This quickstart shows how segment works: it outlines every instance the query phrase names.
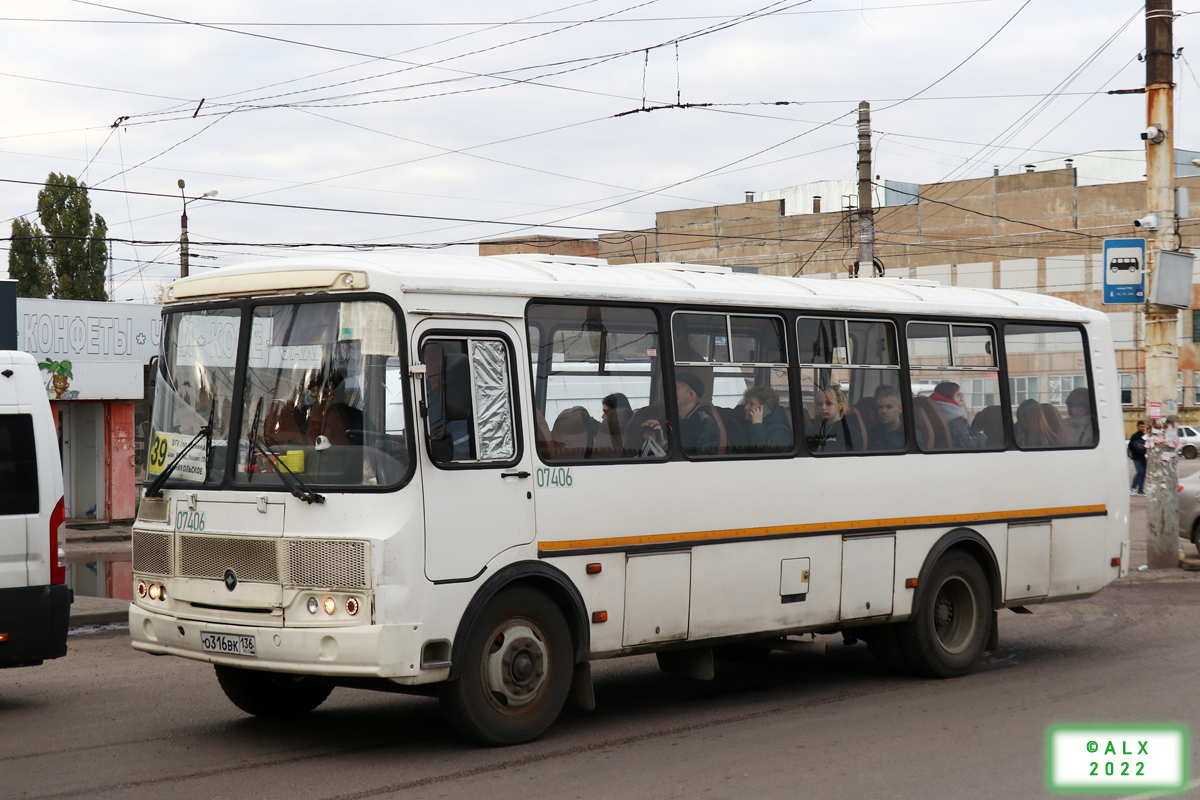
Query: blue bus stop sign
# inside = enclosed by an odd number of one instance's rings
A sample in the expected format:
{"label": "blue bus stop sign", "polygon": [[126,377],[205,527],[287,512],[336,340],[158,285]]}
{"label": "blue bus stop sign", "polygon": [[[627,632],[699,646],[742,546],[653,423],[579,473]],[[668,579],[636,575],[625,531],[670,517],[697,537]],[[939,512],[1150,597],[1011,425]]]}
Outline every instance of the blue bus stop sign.
{"label": "blue bus stop sign", "polygon": [[1103,304],[1142,303],[1145,298],[1145,273],[1146,240],[1141,238],[1131,239],[1108,239],[1104,241],[1103,250]]}

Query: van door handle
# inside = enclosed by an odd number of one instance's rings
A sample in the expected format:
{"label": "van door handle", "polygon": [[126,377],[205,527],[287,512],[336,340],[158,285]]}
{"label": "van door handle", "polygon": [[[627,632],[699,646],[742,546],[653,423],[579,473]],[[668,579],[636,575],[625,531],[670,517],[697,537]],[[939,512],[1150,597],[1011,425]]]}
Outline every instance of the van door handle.
{"label": "van door handle", "polygon": [[501,473],[501,478],[514,477],[521,479],[529,478],[532,473],[525,471],[511,471]]}

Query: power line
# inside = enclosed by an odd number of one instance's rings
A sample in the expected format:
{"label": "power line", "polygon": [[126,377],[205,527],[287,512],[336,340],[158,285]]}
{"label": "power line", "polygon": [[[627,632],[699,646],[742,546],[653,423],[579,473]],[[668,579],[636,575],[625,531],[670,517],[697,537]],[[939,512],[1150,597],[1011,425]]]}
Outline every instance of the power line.
{"label": "power line", "polygon": [[[316,27],[320,28],[361,27],[377,28],[386,27],[409,27],[413,28],[444,27],[493,27],[505,25],[544,25],[580,23],[588,20],[548,20],[537,22],[530,20],[515,21],[467,21],[421,22],[277,22],[209,21],[199,24],[235,27]],[[801,11],[781,12],[781,15],[805,15],[905,9],[990,2],[995,0],[944,0],[940,2],[932,2],[837,9],[822,9]],[[0,21],[13,22],[143,25],[152,26],[184,25],[189,23],[160,20],[65,19],[59,18],[0,17]],[[702,15],[695,16],[645,17],[602,21],[608,23],[636,23],[682,21],[721,20],[731,19],[731,15]]]}

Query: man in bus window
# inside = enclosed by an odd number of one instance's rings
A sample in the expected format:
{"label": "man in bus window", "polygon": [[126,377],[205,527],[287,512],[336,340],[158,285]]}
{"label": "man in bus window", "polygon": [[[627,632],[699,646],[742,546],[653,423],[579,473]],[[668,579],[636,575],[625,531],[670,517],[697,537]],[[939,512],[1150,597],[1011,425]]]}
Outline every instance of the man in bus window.
{"label": "man in bus window", "polygon": [[[903,418],[903,409],[899,389],[885,384],[879,387],[875,396],[877,407],[878,421],[868,429],[869,450],[882,451],[897,451],[904,450],[906,446]],[[916,431],[918,446],[924,448],[926,444],[924,432],[919,427]]]}
{"label": "man in bus window", "polygon": [[[716,455],[720,442],[720,433],[716,421],[700,407],[699,402],[704,393],[704,385],[699,377],[689,372],[680,372],[676,378],[676,394],[680,425],[680,439],[684,452],[690,455]],[[662,427],[658,420],[652,419],[643,423],[643,437],[661,449],[665,448],[665,439]]]}

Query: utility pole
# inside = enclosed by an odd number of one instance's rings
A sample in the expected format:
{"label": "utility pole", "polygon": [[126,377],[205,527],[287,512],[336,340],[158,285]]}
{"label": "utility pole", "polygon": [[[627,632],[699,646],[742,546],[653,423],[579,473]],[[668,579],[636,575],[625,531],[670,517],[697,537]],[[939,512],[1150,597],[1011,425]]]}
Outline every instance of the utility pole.
{"label": "utility pole", "polygon": [[869,102],[861,101],[858,107],[858,178],[859,255],[854,277],[858,276],[860,268],[867,270],[866,275],[874,274],[874,238],[872,192],[872,170],[871,147],[870,109]]}
{"label": "utility pole", "polygon": [[181,219],[180,256],[181,269],[180,270],[180,278],[187,278],[189,274],[188,231],[188,223],[186,207],[187,203],[187,199],[184,193],[185,183],[184,179],[179,179],[178,184],[184,204]]}
{"label": "utility pole", "polygon": [[[1177,469],[1174,449],[1165,445],[1173,440],[1177,414],[1176,406],[1178,361],[1177,344],[1178,313],[1175,308],[1150,303],[1148,291],[1145,309],[1147,415],[1149,445],[1147,449],[1147,565],[1154,570],[1176,566],[1179,542],[1178,529]],[[1157,234],[1147,237],[1147,258],[1150,280],[1155,282],[1160,252],[1176,250],[1174,173],[1172,0],[1147,0],[1145,5],[1147,128],[1143,136],[1146,141],[1147,185],[1147,210],[1158,219]]]}

